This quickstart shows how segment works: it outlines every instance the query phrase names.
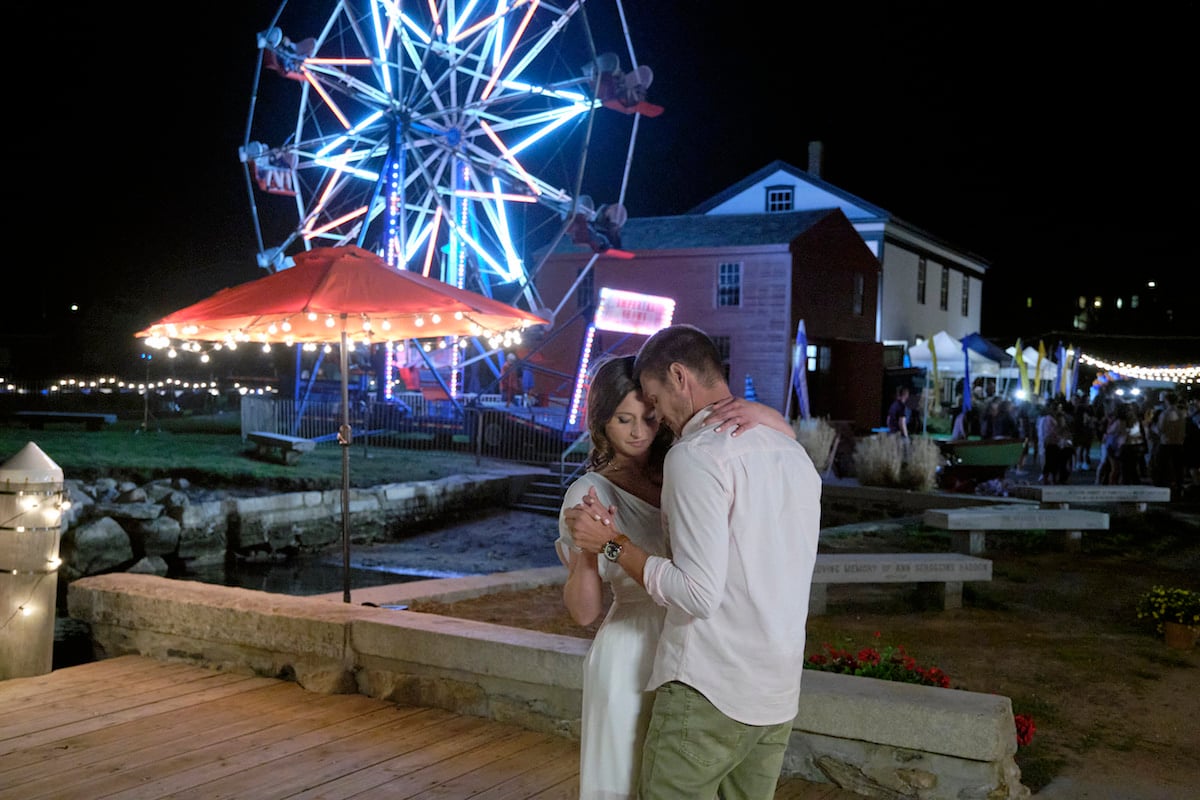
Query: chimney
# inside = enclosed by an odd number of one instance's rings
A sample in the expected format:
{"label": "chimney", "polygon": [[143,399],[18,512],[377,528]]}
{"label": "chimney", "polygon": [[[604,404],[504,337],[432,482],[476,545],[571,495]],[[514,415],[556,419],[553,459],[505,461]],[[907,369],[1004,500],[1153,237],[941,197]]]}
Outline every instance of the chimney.
{"label": "chimney", "polygon": [[821,173],[823,152],[823,143],[820,141],[810,141],[808,145],[808,161],[807,172],[816,177],[821,177]]}

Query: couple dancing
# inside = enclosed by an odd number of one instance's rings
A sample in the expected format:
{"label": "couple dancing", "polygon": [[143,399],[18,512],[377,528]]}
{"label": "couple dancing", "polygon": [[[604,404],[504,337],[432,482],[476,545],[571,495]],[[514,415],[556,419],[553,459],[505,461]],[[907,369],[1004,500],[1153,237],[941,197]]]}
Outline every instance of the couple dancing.
{"label": "couple dancing", "polygon": [[563,599],[574,620],[586,626],[603,612],[603,581],[611,583],[613,601],[584,662],[579,796],[584,799],[765,800],[774,796],[799,699],[810,586],[819,530],[821,480],[786,419],[769,407],[732,398],[713,342],[696,327],[675,324],[649,337],[638,355],[609,359],[594,369],[588,394],[587,422],[592,442],[588,470],[565,493],[556,548],[568,570]]}

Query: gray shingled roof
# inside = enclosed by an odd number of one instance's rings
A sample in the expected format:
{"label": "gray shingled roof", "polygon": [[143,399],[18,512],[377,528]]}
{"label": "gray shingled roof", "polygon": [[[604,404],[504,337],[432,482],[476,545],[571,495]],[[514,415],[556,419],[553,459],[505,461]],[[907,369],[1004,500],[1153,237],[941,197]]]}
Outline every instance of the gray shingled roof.
{"label": "gray shingled roof", "polygon": [[[636,218],[628,219],[621,232],[621,249],[631,251],[788,244],[818,222],[831,214],[840,213],[836,208],[810,211],[764,214],[714,215],[688,215]],[[564,236],[555,251],[559,253],[585,252],[587,248],[574,244]]]}

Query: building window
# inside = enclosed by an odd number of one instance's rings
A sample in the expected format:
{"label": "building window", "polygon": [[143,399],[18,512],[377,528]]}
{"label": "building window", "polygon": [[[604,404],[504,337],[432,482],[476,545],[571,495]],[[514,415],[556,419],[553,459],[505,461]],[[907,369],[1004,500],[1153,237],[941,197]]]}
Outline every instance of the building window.
{"label": "building window", "polygon": [[710,336],[711,339],[719,355],[725,380],[728,384],[730,375],[730,354],[731,336]]}
{"label": "building window", "polygon": [[794,189],[790,186],[774,186],[766,188],[766,213],[788,212],[794,210]]}
{"label": "building window", "polygon": [[969,316],[970,298],[970,277],[964,274],[962,281],[961,304],[961,314],[965,317]]}
{"label": "building window", "polygon": [[589,307],[593,304],[595,296],[594,277],[594,270],[589,268],[585,276],[579,281],[576,292],[577,306],[580,309],[585,309]]}
{"label": "building window", "polygon": [[917,284],[917,302],[923,306],[926,302],[927,266],[926,259],[922,256],[918,261]]}
{"label": "building window", "polygon": [[716,306],[721,307],[735,307],[741,305],[742,263],[723,263],[718,266]]}
{"label": "building window", "polygon": [[827,375],[831,373],[832,355],[832,349],[828,346],[820,346],[817,351],[815,361],[816,363],[810,371]]}
{"label": "building window", "polygon": [[865,279],[862,273],[855,273],[853,277],[853,286],[852,313],[858,316],[863,314],[865,290]]}
{"label": "building window", "polygon": [[942,266],[939,307],[943,312],[948,310],[949,281],[950,271],[948,266]]}

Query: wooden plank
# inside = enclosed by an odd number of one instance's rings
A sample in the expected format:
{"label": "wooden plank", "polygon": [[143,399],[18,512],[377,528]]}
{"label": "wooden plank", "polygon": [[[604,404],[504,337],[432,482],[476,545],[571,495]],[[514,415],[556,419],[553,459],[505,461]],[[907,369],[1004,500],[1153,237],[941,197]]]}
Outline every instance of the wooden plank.
{"label": "wooden plank", "polygon": [[[527,759],[532,747],[548,742],[551,737],[505,724],[479,720],[480,724],[468,734],[432,739],[402,755],[374,763],[355,773],[353,782],[345,781],[324,785],[317,796],[326,798],[369,797],[386,797],[390,800],[400,800],[404,798],[465,797],[472,796],[464,787],[473,773],[477,780],[500,780],[499,776],[486,777],[478,770],[516,752],[524,752]],[[447,786],[458,786],[446,796],[440,793]],[[568,742],[558,737],[553,737],[563,744]],[[364,785],[376,784],[364,790]]]}
{"label": "wooden plank", "polygon": [[[578,742],[493,721],[434,709],[403,706],[358,695],[314,695],[289,682],[216,672],[203,667],[167,664],[140,656],[127,656],[55,671],[47,675],[0,682],[0,696],[78,692],[77,723],[52,728],[47,739],[22,743],[0,762],[0,800],[77,797],[155,800],[162,798],[357,798],[449,798],[471,796],[484,800],[575,800],[578,796]],[[787,778],[780,783],[777,800],[852,800],[857,796],[828,785]],[[145,703],[124,688],[141,684],[158,694],[172,682],[183,686],[177,697]],[[0,717],[0,724],[27,730],[32,712],[17,706]],[[223,697],[193,688],[212,685],[211,677],[244,678],[226,685]],[[117,692],[128,706],[111,700]]]}
{"label": "wooden plank", "polygon": [[187,741],[189,746],[194,746],[198,736],[217,727],[229,731],[229,718],[231,711],[255,717],[270,713],[282,696],[291,696],[291,691],[285,683],[275,681],[247,698],[244,693],[218,699],[185,714],[169,711],[150,718],[139,718],[29,747],[6,755],[0,769],[0,783],[30,781],[45,775],[43,761],[53,758],[58,766],[56,772],[72,772],[104,760],[118,757],[128,749],[141,747],[147,739],[158,745]]}
{"label": "wooden plank", "polygon": [[[529,731],[523,731],[514,736],[495,740],[456,757],[454,761],[465,770],[458,776],[431,786],[419,794],[420,800],[454,800],[465,797],[475,797],[483,790],[493,786],[515,771],[522,775],[526,791],[552,787],[562,780],[547,780],[539,786],[527,769],[535,760],[530,755],[536,752],[538,761],[561,754],[569,758],[569,751],[574,751],[575,746],[560,737]],[[390,786],[384,786],[385,791],[390,795]]]}
{"label": "wooden plank", "polygon": [[[78,777],[71,786],[75,796],[109,797],[174,797],[179,792],[246,769],[269,765],[291,749],[305,749],[304,744],[319,741],[326,735],[336,737],[356,728],[377,727],[396,720],[395,710],[385,705],[341,719],[341,710],[335,705],[324,705],[319,713],[292,719],[273,714],[268,718],[254,718],[231,712],[229,729],[217,728],[182,750],[173,744],[162,746],[146,740],[143,747],[107,761],[106,771]],[[273,773],[273,766],[266,771]]]}
{"label": "wooden plank", "polygon": [[[68,697],[51,712],[33,713],[19,721],[0,727],[0,740],[6,745],[18,737],[22,747],[53,740],[95,729],[102,717],[105,725],[195,705],[199,701],[229,693],[244,691],[246,686],[261,685],[265,679],[227,673],[214,673],[210,676],[191,677],[175,686],[148,692],[128,691],[123,687],[100,699]],[[87,713],[81,713],[80,709],[87,707]]]}
{"label": "wooden plank", "polygon": [[250,797],[260,800],[296,797],[310,787],[320,787],[319,796],[328,798],[357,796],[360,789],[348,790],[338,779],[349,772],[358,784],[388,785],[384,795],[390,800],[407,796],[394,790],[392,783],[402,769],[439,762],[434,753],[470,748],[496,735],[495,728],[480,718],[450,715],[448,711],[435,718],[429,712],[423,716],[397,720],[384,726],[362,730],[350,735],[313,743],[310,747],[290,748],[273,760],[271,770],[241,771],[198,785],[187,791],[172,790],[171,797],[181,800],[234,800]]}
{"label": "wooden plank", "polygon": [[561,744],[556,742],[539,748],[535,752],[536,756],[531,758],[529,753],[516,755],[504,760],[498,781],[488,788],[481,789],[471,796],[472,800],[524,800],[532,795],[534,791],[543,792],[565,786],[575,789],[578,785],[578,742],[566,742]]}
{"label": "wooden plank", "polygon": [[58,670],[43,675],[8,679],[0,682],[0,731],[3,731],[3,717],[12,709],[30,710],[36,707],[61,701],[67,695],[74,699],[89,691],[113,692],[114,685],[105,683],[106,678],[120,681],[117,686],[141,680],[155,673],[174,674],[190,669],[187,665],[141,658],[135,656],[97,661],[86,666],[95,666],[95,675],[77,666]]}

